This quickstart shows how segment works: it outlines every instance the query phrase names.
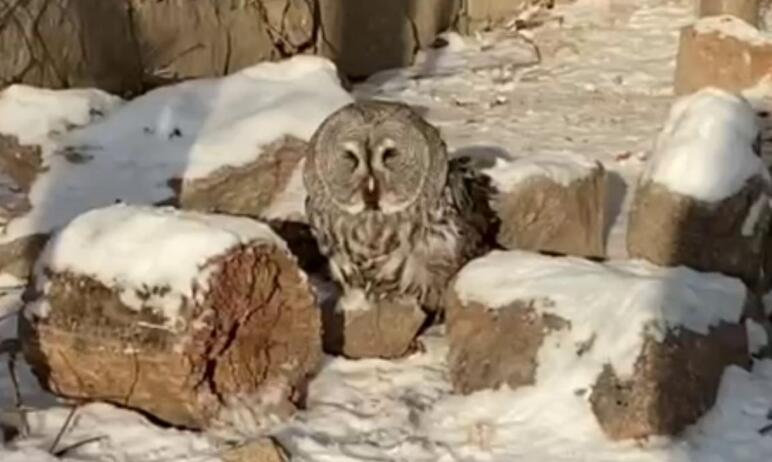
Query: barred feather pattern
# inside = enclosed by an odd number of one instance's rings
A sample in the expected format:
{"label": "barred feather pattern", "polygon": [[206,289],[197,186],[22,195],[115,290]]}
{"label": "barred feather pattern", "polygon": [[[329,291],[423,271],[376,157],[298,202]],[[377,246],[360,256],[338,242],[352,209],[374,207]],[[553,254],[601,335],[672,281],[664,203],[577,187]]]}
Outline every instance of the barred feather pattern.
{"label": "barred feather pattern", "polygon": [[350,214],[335,207],[328,201],[310,196],[307,202],[307,212],[310,223],[321,250],[330,260],[332,274],[347,292],[358,289],[371,301],[411,298],[428,310],[439,310],[446,285],[465,262],[485,252],[484,239],[488,219],[480,212],[488,207],[475,203],[475,173],[462,162],[451,162],[446,185],[437,203],[417,202],[403,211],[392,214],[384,214],[377,211],[366,211],[356,214]]}

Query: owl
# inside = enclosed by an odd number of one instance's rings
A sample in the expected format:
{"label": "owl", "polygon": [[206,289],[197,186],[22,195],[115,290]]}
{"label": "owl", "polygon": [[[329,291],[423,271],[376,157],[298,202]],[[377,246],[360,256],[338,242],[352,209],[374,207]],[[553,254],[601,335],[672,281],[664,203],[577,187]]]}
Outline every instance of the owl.
{"label": "owl", "polygon": [[489,210],[482,202],[487,193],[485,185],[464,160],[449,161],[446,147],[437,130],[408,106],[400,103],[370,101],[352,103],[331,114],[320,126],[312,138],[302,177],[307,191],[306,213],[313,233],[323,254],[329,259],[332,276],[343,288],[342,309],[360,309],[382,300],[413,302],[430,311],[439,311],[444,291],[450,279],[464,263],[485,251],[484,243],[489,221]]}

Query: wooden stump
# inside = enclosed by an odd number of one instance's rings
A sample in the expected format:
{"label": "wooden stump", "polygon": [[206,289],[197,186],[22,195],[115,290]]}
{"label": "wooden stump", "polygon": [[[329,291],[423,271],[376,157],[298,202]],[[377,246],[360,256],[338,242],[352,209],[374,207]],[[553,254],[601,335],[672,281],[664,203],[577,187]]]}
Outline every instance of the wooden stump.
{"label": "wooden stump", "polygon": [[674,81],[674,90],[676,95],[690,94],[706,87],[716,87],[732,91],[740,91],[755,85],[772,72],[772,41],[756,29],[742,20],[732,16],[705,17],[692,25],[684,27],[681,32]]}
{"label": "wooden stump", "polygon": [[577,155],[546,155],[520,158],[512,161],[501,161],[494,167],[484,172],[491,177],[498,192],[492,206],[501,222],[497,238],[498,243],[505,248],[590,257],[605,257],[606,197],[606,173],[601,164]]}
{"label": "wooden stump", "polygon": [[772,221],[772,183],[760,153],[762,140],[757,116],[753,108],[745,98],[716,88],[707,88],[679,99],[673,106],[638,182],[631,208],[627,230],[627,247],[630,258],[645,259],[662,266],[686,266],[704,272],[719,272],[742,279],[752,288],[759,282],[763,266],[764,246]]}
{"label": "wooden stump", "polygon": [[245,165],[223,167],[204,178],[187,181],[177,179],[170,181],[171,187],[177,191],[177,200],[181,208],[211,213],[222,213],[247,216],[268,220],[289,220],[301,222],[305,220],[305,202],[306,194],[302,182],[302,168],[307,146],[307,142],[291,136],[286,136],[262,147],[262,153],[256,160]]}
{"label": "wooden stump", "polygon": [[461,270],[449,289],[447,313],[448,365],[454,390],[463,394],[506,386],[514,390],[528,386],[531,399],[534,393],[571,407],[581,395],[586,413],[591,413],[607,436],[614,440],[678,434],[696,421],[714,404],[723,372],[728,365],[750,367],[749,342],[743,318],[747,313],[748,291],[739,280],[716,274],[702,274],[687,268],[663,268],[639,261],[618,261],[600,264],[572,257],[550,257],[518,251],[496,252],[473,261]]}
{"label": "wooden stump", "polygon": [[685,265],[700,271],[719,272],[742,279],[752,288],[760,282],[764,260],[764,248],[769,230],[772,213],[768,204],[769,184],[759,176],[751,179],[741,191],[721,201],[708,203],[670,191],[665,187],[653,182],[643,182],[639,184],[631,209],[627,234],[627,249],[631,258],[641,258],[663,266],[674,266]]}
{"label": "wooden stump", "polygon": [[[266,414],[287,415],[302,396],[307,378],[316,369],[321,357],[320,317],[313,292],[289,251],[265,224],[247,219],[141,207],[128,207],[119,205],[83,214],[50,241],[37,266],[35,279],[36,293],[32,294],[19,324],[26,358],[44,387],[59,395],[80,400],[99,400],[138,409],[171,424],[197,429],[213,421],[227,420],[228,402],[262,402]],[[170,259],[179,260],[180,271],[190,270],[189,263],[196,264],[189,287],[164,283],[151,265],[140,279],[136,270],[146,261],[164,262]],[[113,251],[113,268],[95,274],[87,262],[98,252]],[[178,257],[173,247],[187,239],[200,259]],[[195,245],[215,241],[222,242],[221,251],[209,254]],[[137,222],[150,219],[158,222],[151,232],[137,231]],[[114,242],[128,226],[137,234],[130,242]],[[127,261],[121,257],[136,252],[137,261]],[[77,237],[90,232],[85,240]],[[73,260],[80,254],[83,262]]]}
{"label": "wooden stump", "polygon": [[391,301],[385,300],[373,304],[353,296],[354,302],[346,302],[342,299],[339,287],[331,280],[320,277],[314,281],[318,294],[323,294],[320,305],[322,310],[323,336],[323,347],[326,354],[339,355],[354,359],[374,358],[391,359],[400,358],[412,352],[417,337],[427,318],[426,314],[417,304],[404,301]]}

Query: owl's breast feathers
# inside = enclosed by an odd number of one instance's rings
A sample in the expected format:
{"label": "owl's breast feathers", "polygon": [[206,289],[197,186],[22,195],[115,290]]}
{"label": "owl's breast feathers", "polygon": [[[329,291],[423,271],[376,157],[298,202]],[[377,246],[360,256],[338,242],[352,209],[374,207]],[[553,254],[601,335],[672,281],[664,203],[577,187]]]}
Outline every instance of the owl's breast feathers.
{"label": "owl's breast feathers", "polygon": [[485,193],[472,172],[462,163],[451,163],[448,181],[441,197],[433,203],[421,203],[399,213],[387,214],[371,211],[353,215],[328,209],[323,212],[309,204],[309,216],[323,252],[330,258],[334,273],[344,287],[362,289],[369,298],[378,299],[409,296],[416,297],[421,304],[430,308],[437,308],[449,279],[470,259],[479,255],[485,250],[483,243],[489,224],[485,209],[487,198],[482,197]]}

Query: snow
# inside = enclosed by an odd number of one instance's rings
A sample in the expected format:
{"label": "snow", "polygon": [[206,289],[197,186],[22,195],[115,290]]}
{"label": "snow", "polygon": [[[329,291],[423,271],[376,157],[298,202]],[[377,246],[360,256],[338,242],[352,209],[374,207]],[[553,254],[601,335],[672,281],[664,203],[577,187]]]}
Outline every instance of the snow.
{"label": "snow", "polygon": [[755,46],[768,46],[772,45],[772,35],[755,27],[743,20],[732,15],[721,15],[702,18],[695,22],[694,28],[697,33],[704,34],[718,33],[721,37],[731,37],[748,43]]}
{"label": "snow", "polygon": [[738,193],[751,177],[759,175],[769,180],[769,175],[761,158],[754,153],[753,144],[760,130],[755,111],[745,98],[714,88],[707,88],[682,98],[673,105],[667,122],[656,142],[655,151],[642,178],[664,186],[674,192],[708,202],[716,202]]}
{"label": "snow", "polygon": [[[208,287],[208,264],[214,258],[238,246],[253,244],[268,244],[287,250],[284,242],[265,224],[248,218],[183,211],[168,207],[162,208],[118,204],[88,212],[75,219],[52,238],[46,247],[36,267],[37,281],[40,288],[46,290],[47,272],[70,273],[91,277],[108,287],[121,289],[121,299],[128,307],[140,310],[149,306],[161,313],[170,326],[176,326],[184,300],[194,300],[196,296],[205,293]],[[39,316],[45,316],[47,307],[43,298],[28,308]],[[151,287],[169,289],[159,294],[150,292]]]}
{"label": "snow", "polygon": [[760,324],[751,319],[747,319],[745,324],[748,337],[749,351],[752,354],[758,354],[761,350],[769,345],[769,338],[766,329]]}
{"label": "snow", "polygon": [[[619,261],[601,264],[574,257],[556,258],[520,251],[496,251],[470,263],[460,271],[453,289],[463,304],[478,303],[490,309],[504,308],[516,301],[533,301],[536,312],[552,314],[570,322],[571,328],[552,336],[560,347],[540,364],[539,376],[552,374],[563,375],[566,381],[576,374],[577,388],[589,386],[608,362],[620,374],[630,374],[644,341],[644,332],[661,342],[666,331],[684,328],[704,335],[721,322],[739,323],[746,297],[746,290],[741,281],[718,274],[703,274],[685,267],[667,268],[658,267],[643,261]],[[578,361],[574,346],[594,337],[593,348]]]}
{"label": "snow", "polygon": [[[7,225],[0,242],[7,242],[25,235],[54,230],[85,211],[118,202],[156,204],[173,196],[168,181],[174,178],[189,180],[203,177],[223,167],[244,165],[258,158],[263,146],[287,134],[307,140],[326,116],[352,100],[340,84],[334,65],[326,59],[309,56],[297,56],[277,63],[261,63],[223,78],[195,80],[157,89],[121,105],[103,93],[90,91],[58,92],[15,86],[0,94],[0,133],[16,135],[29,142],[40,142],[43,146],[43,164],[48,170],[37,179],[30,194],[33,211]],[[78,129],[61,133],[60,126],[84,125],[95,110],[105,113],[104,117]]]}
{"label": "snow", "polygon": [[[554,11],[564,18],[530,32],[542,55],[511,31],[496,30],[471,38],[447,33],[448,47],[422,52],[415,66],[384,72],[354,87],[355,96],[404,101],[414,105],[441,130],[452,154],[514,159],[570,153],[601,162],[608,172],[612,219],[608,254],[615,259],[625,258],[626,217],[638,180],[672,104],[672,78],[680,28],[693,22],[691,0],[579,0],[560,3]],[[758,431],[772,423],[772,360],[759,360],[750,372],[733,367],[726,369],[716,406],[680,438],[611,444],[602,434],[588,412],[586,396],[577,395],[578,370],[569,368],[567,377],[540,372],[541,386],[481,392],[468,396],[452,395],[447,377],[447,345],[439,328],[421,338],[427,351],[396,361],[329,358],[309,386],[307,406],[291,422],[272,431],[297,461],[515,462],[519,461],[676,462],[754,462],[772,459],[772,438]],[[0,110],[0,133],[25,131],[26,140],[41,139],[48,173],[37,183],[33,199],[36,209],[7,230],[7,238],[60,226],[86,210],[111,204],[116,199],[134,203],[154,203],[172,195],[165,183],[170,176],[191,178],[216,166],[216,160],[226,166],[260,154],[259,137],[264,126],[256,123],[254,133],[246,128],[252,118],[259,119],[260,86],[284,76],[298,78],[284,83],[306,95],[301,115],[317,106],[315,98],[350,100],[323,64],[314,73],[318,81],[282,70],[280,62],[252,81],[248,76],[192,82],[151,93],[134,101],[105,104],[94,90],[82,94],[79,104],[59,102],[60,91],[49,105],[28,106],[23,125],[10,109]],[[215,461],[212,445],[204,435],[155,427],[138,415],[103,405],[88,405],[80,410],[75,429],[67,433],[65,445],[92,436],[106,437],[69,453],[65,460],[139,462],[169,460]],[[0,449],[1,461],[48,462],[48,450],[68,411],[40,402],[32,437]],[[614,273],[613,281],[646,279],[632,271],[653,271],[636,265],[617,267],[613,264],[604,270]],[[540,354],[546,359],[561,352],[559,332],[554,332]],[[38,397],[34,380],[22,376],[26,404]],[[772,89],[759,89],[758,108],[772,108]],[[722,315],[733,317],[733,310],[687,320],[705,326]],[[0,335],[15,336],[15,319],[0,321]],[[289,205],[304,193],[293,187],[285,196]],[[10,101],[19,115],[19,98],[0,97],[0,108]],[[627,325],[612,316],[609,326],[625,333]],[[89,160],[77,164],[64,160],[69,152]],[[654,311],[631,320],[657,314],[662,323],[674,320]],[[7,409],[8,388],[2,388],[0,400]],[[749,323],[747,327],[760,343],[760,331]],[[0,388],[8,382],[0,363]],[[196,164],[188,164],[198,140]],[[651,274],[651,285],[663,284],[663,279]],[[717,289],[713,292],[731,300],[730,292]],[[282,216],[280,207],[270,213]]]}
{"label": "snow", "polygon": [[66,431],[56,447],[60,450],[75,446],[63,459],[51,457],[48,452],[70,413],[70,408],[61,406],[27,413],[26,417],[30,435],[4,450],[0,445],[0,461],[17,460],[21,462],[46,462],[56,460],[74,461],[97,460],[129,462],[166,462],[170,461],[221,462],[219,455],[222,451],[215,446],[201,434],[158,427],[140,415],[131,411],[119,409],[107,404],[94,403],[79,407]]}
{"label": "snow", "polygon": [[502,192],[510,192],[523,182],[535,177],[544,177],[563,186],[568,186],[573,182],[587,177],[599,169],[599,164],[584,156],[571,153],[556,153],[521,157],[510,161],[500,158],[495,160],[494,166],[482,171],[492,179],[497,189]]}
{"label": "snow", "polygon": [[772,360],[758,361],[751,372],[734,367],[728,368],[723,377],[716,406],[680,439],[656,438],[647,441],[614,443],[605,438],[591,414],[586,394],[578,393],[573,383],[555,375],[548,383],[539,386],[478,392],[467,396],[452,395],[446,377],[446,345],[440,331],[435,331],[423,338],[427,351],[398,361],[329,359],[309,389],[308,408],[291,423],[273,433],[298,462],[356,462],[377,460],[424,462],[484,461],[489,462],[552,461],[637,462],[755,462],[768,459],[772,453],[772,441],[757,431],[771,422],[765,414],[772,408]]}

